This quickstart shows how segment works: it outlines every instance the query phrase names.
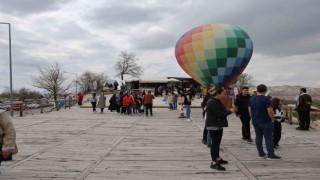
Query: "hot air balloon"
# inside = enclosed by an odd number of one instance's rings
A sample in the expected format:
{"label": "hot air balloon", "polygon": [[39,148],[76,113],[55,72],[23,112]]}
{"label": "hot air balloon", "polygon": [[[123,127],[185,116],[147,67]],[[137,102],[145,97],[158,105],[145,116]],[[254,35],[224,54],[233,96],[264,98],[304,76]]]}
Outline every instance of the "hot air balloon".
{"label": "hot air balloon", "polygon": [[238,76],[242,73],[249,62],[253,52],[253,45],[252,41],[246,32],[240,28],[236,26],[225,24],[210,24],[197,27],[185,33],[176,43],[175,52],[176,59],[183,70],[204,87],[225,87],[235,82]]}

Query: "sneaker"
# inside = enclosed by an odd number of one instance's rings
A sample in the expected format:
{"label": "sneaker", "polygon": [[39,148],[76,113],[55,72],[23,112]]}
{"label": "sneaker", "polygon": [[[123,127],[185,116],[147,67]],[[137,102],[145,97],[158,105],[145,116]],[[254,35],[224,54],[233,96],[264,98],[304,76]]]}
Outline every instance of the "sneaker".
{"label": "sneaker", "polygon": [[306,129],[299,127],[297,127],[296,130],[302,130],[302,131]]}
{"label": "sneaker", "polygon": [[259,154],[259,159],[267,159],[267,155],[265,154],[261,156]]}
{"label": "sneaker", "polygon": [[226,161],[222,159],[218,160],[218,163],[221,164],[228,164],[228,161]]}
{"label": "sneaker", "polygon": [[207,145],[207,141],[206,140],[202,140],[202,143],[206,145]]}
{"label": "sneaker", "polygon": [[247,143],[249,144],[253,144],[253,140],[251,139],[247,139]]}
{"label": "sneaker", "polygon": [[247,140],[249,138],[243,137],[242,136],[242,140]]}
{"label": "sneaker", "polygon": [[276,155],[268,155],[267,159],[270,160],[277,160],[281,159],[281,157]]}
{"label": "sneaker", "polygon": [[185,121],[189,121],[187,122],[191,121],[188,117]]}
{"label": "sneaker", "polygon": [[216,162],[214,165],[212,161],[211,164],[210,168],[213,169],[220,170],[221,171],[225,171],[226,169],[217,162]]}
{"label": "sneaker", "polygon": [[207,144],[207,147],[210,148],[211,148],[212,145],[211,144]]}

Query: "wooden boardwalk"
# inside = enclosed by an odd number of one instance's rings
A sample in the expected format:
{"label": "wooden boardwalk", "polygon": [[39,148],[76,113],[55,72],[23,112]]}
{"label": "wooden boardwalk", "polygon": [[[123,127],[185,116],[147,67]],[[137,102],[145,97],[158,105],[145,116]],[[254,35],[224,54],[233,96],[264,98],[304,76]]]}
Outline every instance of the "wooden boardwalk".
{"label": "wooden boardwalk", "polygon": [[154,109],[154,116],[147,118],[142,115],[125,116],[109,112],[102,114],[92,114],[91,109],[74,107],[70,109],[63,109],[58,112],[47,113],[14,118],[19,149],[19,154],[15,155],[13,162],[2,162],[0,180],[15,179],[28,180],[53,179],[57,180],[68,179],[82,180],[129,179],[145,180],[172,179],[180,180],[221,179],[225,180],[240,179],[320,179],[320,132],[313,130],[308,132],[295,130],[295,126],[284,123],[282,138],[280,142],[280,149],[275,152],[284,159],[275,161],[258,159],[257,151],[255,145],[251,145],[241,140],[241,129],[240,120],[232,114],[229,118],[230,127],[225,128],[222,144],[222,157],[229,161],[226,172],[222,172],[210,169],[210,150],[201,143],[204,121],[201,115],[201,109],[197,108],[192,109],[192,122],[186,122],[182,119],[177,118],[178,112],[162,108]]}

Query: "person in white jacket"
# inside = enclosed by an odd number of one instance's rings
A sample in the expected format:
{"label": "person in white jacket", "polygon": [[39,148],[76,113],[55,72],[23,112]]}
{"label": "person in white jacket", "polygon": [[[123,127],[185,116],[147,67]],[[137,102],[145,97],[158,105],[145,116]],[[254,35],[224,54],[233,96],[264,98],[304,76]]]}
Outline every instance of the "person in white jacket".
{"label": "person in white jacket", "polygon": [[283,119],[282,114],[280,100],[280,99],[276,97],[272,99],[272,106],[274,113],[274,117],[275,121],[274,122],[273,135],[273,139],[274,147],[275,149],[279,148],[279,142],[281,138],[282,128],[282,127],[281,123]]}

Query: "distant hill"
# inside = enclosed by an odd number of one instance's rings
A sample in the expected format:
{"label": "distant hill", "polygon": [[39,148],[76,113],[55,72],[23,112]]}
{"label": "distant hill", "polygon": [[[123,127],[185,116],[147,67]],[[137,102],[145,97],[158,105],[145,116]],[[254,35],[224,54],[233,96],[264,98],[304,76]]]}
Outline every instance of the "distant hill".
{"label": "distant hill", "polygon": [[[293,100],[295,99],[296,95],[298,95],[301,87],[303,86],[293,86],[285,85],[283,86],[272,86],[268,87],[269,92],[270,90],[270,95],[273,97],[278,97],[282,99]],[[307,89],[307,93],[312,96],[313,100],[314,99],[320,100],[320,88],[318,88],[304,87]],[[256,87],[252,87],[251,90],[252,91],[256,89]]]}

